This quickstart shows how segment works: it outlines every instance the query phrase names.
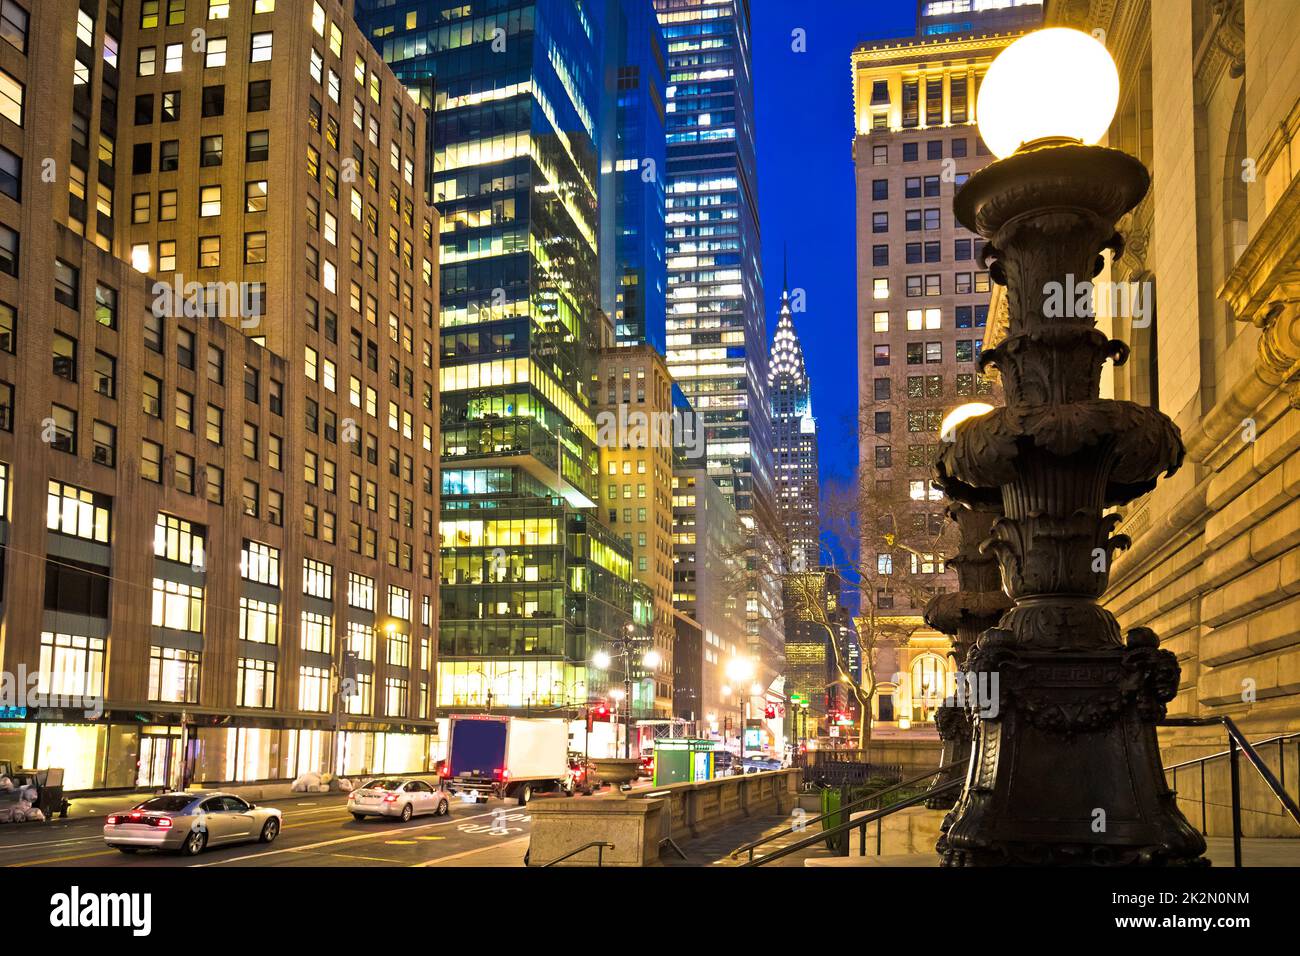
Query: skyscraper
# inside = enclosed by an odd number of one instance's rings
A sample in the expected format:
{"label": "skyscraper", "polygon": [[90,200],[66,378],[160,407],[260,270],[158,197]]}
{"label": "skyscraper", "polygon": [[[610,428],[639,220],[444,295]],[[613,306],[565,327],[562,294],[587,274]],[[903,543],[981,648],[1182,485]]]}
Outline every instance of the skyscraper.
{"label": "skyscraper", "polygon": [[707,443],[707,470],[737,510],[750,536],[745,611],[749,653],[758,659],[764,684],[781,671],[780,588],[775,575],[759,574],[779,561],[774,545],[778,527],[772,472],[772,436],[766,392],[768,344],[762,304],[761,241],[757,203],[750,12],[748,0],[654,0],[668,48],[668,160],[667,203],[668,302],[666,324],[666,355],[670,372],[703,421]]}
{"label": "skyscraper", "polygon": [[605,686],[606,674],[588,667],[592,654],[623,628],[632,613],[630,551],[597,517],[598,452],[590,396],[594,355],[605,337],[599,259],[602,144],[606,142],[605,70],[606,4],[557,0],[479,0],[439,7],[414,0],[362,0],[360,22],[384,58],[431,112],[434,145],[429,189],[442,214],[441,391],[443,508],[440,525],[443,610],[437,705],[451,709],[521,709],[585,699]]}
{"label": "skyscraper", "polygon": [[947,667],[948,639],[925,626],[920,615],[929,597],[957,582],[944,557],[954,544],[939,491],[930,484],[942,418],[955,407],[973,401],[997,402],[996,385],[978,366],[989,313],[990,278],[982,259],[984,240],[960,226],[952,216],[953,196],[970,175],[992,160],[975,126],[978,86],[994,57],[1042,16],[1041,4],[960,0],[920,0],[917,36],[863,43],[852,51],[857,219],[859,427],[859,501],[862,573],[859,630],[866,667],[874,667],[878,691],[874,702],[877,725],[911,724],[913,732],[932,732],[933,701],[923,693]]}
{"label": "skyscraper", "polygon": [[608,231],[602,238],[602,297],[619,345],[648,343],[663,353],[666,292],[665,215],[666,133],[665,97],[667,65],[663,38],[651,0],[606,0],[610,12],[607,42],[607,87],[613,88],[607,98],[613,117],[609,125],[613,145],[602,155],[602,223]]}
{"label": "skyscraper", "polygon": [[788,282],[782,294],[780,315],[772,346],[768,374],[768,388],[772,414],[775,482],[781,527],[780,540],[787,566],[798,573],[819,566],[819,494],[817,429],[811,406],[810,383],[805,367],[803,353],[793,322]]}

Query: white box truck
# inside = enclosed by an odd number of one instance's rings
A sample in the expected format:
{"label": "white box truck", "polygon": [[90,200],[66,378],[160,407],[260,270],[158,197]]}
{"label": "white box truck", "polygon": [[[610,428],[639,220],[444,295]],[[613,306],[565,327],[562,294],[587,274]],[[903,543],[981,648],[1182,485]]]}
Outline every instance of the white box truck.
{"label": "white box truck", "polygon": [[481,803],[490,795],[516,799],[525,806],[534,793],[562,791],[572,796],[573,783],[568,760],[569,741],[567,724],[564,720],[466,715],[451,716],[447,759],[444,771],[444,786],[455,794],[473,793]]}

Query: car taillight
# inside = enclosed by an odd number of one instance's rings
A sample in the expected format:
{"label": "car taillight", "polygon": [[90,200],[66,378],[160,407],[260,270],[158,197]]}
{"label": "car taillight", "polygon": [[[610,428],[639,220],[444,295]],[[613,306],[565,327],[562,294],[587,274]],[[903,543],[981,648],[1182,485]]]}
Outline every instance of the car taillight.
{"label": "car taillight", "polygon": [[398,793],[388,793],[383,797],[383,802],[388,803],[392,803],[397,801],[398,797]]}
{"label": "car taillight", "polygon": [[168,817],[162,817],[158,818],[155,818],[150,821],[152,825],[156,826],[163,829],[170,829],[173,825],[172,819]]}
{"label": "car taillight", "polygon": [[503,768],[498,768],[494,771],[494,775],[496,779],[503,779],[504,773]]}
{"label": "car taillight", "polygon": [[106,824],[112,825],[116,825],[119,821],[118,815],[110,815],[106,817]]}

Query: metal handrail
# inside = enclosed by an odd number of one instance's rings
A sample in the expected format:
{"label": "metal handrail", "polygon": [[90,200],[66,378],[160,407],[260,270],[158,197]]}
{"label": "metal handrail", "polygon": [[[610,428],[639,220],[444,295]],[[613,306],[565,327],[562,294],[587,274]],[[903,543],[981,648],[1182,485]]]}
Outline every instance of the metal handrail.
{"label": "metal handrail", "polygon": [[862,828],[864,842],[866,826],[900,810],[921,803],[938,794],[944,793],[964,786],[965,780],[954,780],[880,810],[869,813],[856,820],[852,820],[804,839],[766,855],[741,864],[742,867],[760,866],[790,854],[822,842],[828,838],[858,828]]}
{"label": "metal handrail", "polygon": [[605,841],[592,841],[569,852],[560,857],[545,864],[541,864],[542,868],[553,866],[586,850],[595,847],[598,849],[598,854],[597,867],[603,866],[603,852],[604,848],[615,849],[615,844]]}
{"label": "metal handrail", "polygon": [[[878,791],[809,820],[799,820],[798,827],[803,828],[839,814],[854,810],[864,804],[874,802],[891,793],[910,785],[940,774],[950,769],[964,766],[969,763],[969,758],[964,758],[904,780],[885,789]],[[728,857],[735,859],[740,853],[748,852],[750,861],[754,859],[753,852],[755,848],[796,831],[796,824],[741,846],[731,852]],[[829,835],[830,831],[826,831],[825,835]]]}
{"label": "metal handrail", "polygon": [[[1279,746],[1287,740],[1300,737],[1300,734],[1278,735],[1252,745],[1229,716],[1212,717],[1199,717],[1169,718],[1162,722],[1162,726],[1207,726],[1218,723],[1223,725],[1227,733],[1229,746],[1227,751],[1198,758],[1164,769],[1174,775],[1171,788],[1176,792],[1177,772],[1180,768],[1195,764],[1200,764],[1201,774],[1202,834],[1207,832],[1205,764],[1210,760],[1228,756],[1232,800],[1231,807],[1234,867],[1242,867],[1242,849],[1239,752],[1245,753],[1247,759],[1295,823],[1300,827],[1300,806],[1286,791],[1283,785],[1262,760],[1256,748],[1261,745],[1277,742]],[[1279,759],[1280,766],[1284,766],[1284,760]]]}

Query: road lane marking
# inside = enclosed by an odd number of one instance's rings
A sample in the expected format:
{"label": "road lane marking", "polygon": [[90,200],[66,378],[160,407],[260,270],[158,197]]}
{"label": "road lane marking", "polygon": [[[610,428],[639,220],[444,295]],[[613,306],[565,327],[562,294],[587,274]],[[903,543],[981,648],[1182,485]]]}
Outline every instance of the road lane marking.
{"label": "road lane marking", "polygon": [[329,855],[344,858],[383,863],[391,865],[400,865],[400,861],[391,859],[340,853],[333,853]]}
{"label": "road lane marking", "polygon": [[416,845],[416,840],[402,840],[391,840],[385,841],[385,845]]}
{"label": "road lane marking", "polygon": [[105,850],[91,853],[69,856],[51,858],[7,864],[4,866],[15,867],[27,867],[85,859],[94,857],[116,855],[118,851],[114,850]]}
{"label": "road lane marking", "polygon": [[448,861],[462,858],[491,850],[499,851],[505,848],[529,843],[531,837],[524,837],[513,841],[486,846],[432,859],[432,860],[410,865],[414,867],[430,867]]}
{"label": "road lane marking", "polygon": [[[289,847],[204,863],[189,864],[193,867],[207,867],[239,862],[244,860],[264,858],[268,856],[289,853],[304,852],[325,847],[371,839],[378,839],[388,836],[392,836],[394,831],[386,830],[323,841],[299,847]],[[409,833],[434,827],[446,826],[458,821],[450,820],[443,820],[436,823],[426,824],[415,827],[409,827],[399,832]],[[489,812],[477,816],[491,816]]]}

